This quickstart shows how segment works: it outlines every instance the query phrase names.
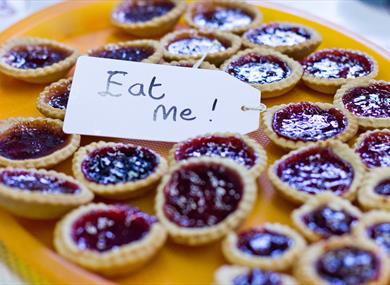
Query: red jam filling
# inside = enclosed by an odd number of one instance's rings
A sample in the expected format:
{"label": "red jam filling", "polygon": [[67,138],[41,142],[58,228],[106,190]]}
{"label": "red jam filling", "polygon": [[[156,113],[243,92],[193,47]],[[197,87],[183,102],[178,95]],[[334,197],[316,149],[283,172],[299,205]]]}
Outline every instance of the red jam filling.
{"label": "red jam filling", "polygon": [[177,161],[184,160],[195,157],[217,157],[228,158],[248,168],[252,167],[256,164],[257,156],[252,148],[247,145],[244,141],[239,138],[233,136],[227,137],[208,136],[194,139],[181,144],[175,153],[175,160]]}
{"label": "red jam filling", "polygon": [[226,50],[227,48],[223,43],[216,39],[203,36],[193,36],[191,37],[180,37],[171,42],[167,47],[167,49],[171,54],[193,56],[198,56],[202,55],[206,52],[211,54],[221,52]]}
{"label": "red jam filling", "polygon": [[381,195],[386,196],[390,196],[390,180],[385,180],[387,181],[382,182],[375,187],[374,190],[375,193]]}
{"label": "red jam filling", "polygon": [[110,185],[119,183],[136,182],[140,180],[145,179],[153,173],[159,164],[159,160],[155,153],[146,148],[133,146],[117,146],[115,147],[106,147],[98,149],[89,154],[87,158],[81,163],[81,169],[86,179],[92,182],[104,185]]}
{"label": "red jam filling", "polygon": [[303,102],[286,107],[278,111],[273,115],[272,128],[278,136],[291,140],[298,141],[316,141],[325,140],[336,136],[345,130],[347,123],[346,118],[342,112],[334,108],[328,110],[324,110],[314,104]]}
{"label": "red jam filling", "polygon": [[337,195],[341,195],[348,190],[352,182],[354,175],[354,171],[352,166],[337,156],[331,149],[314,147],[291,156],[278,164],[276,171],[276,173],[280,179],[294,189],[313,195],[322,192],[329,191]]}
{"label": "red jam filling", "polygon": [[308,228],[317,234],[324,238],[328,238],[332,236],[337,235],[337,236],[347,234],[351,232],[351,228],[356,224],[358,220],[355,216],[344,210],[335,210],[327,206],[323,206],[307,214],[303,217],[303,221]]}
{"label": "red jam filling", "polygon": [[234,278],[233,283],[233,285],[282,285],[282,281],[279,274],[275,272],[270,271],[266,271],[259,269],[253,269],[248,272],[248,273],[240,275]]}
{"label": "red jam filling", "polygon": [[68,57],[71,53],[67,50],[57,47],[49,45],[42,44],[38,45],[34,45],[18,46],[13,48],[6,53],[3,57],[6,63],[12,67],[19,69],[34,69],[41,68],[52,65],[61,61]]}
{"label": "red jam filling", "polygon": [[380,260],[371,252],[351,246],[343,248],[331,250],[321,256],[316,265],[317,267],[317,273],[330,284],[345,285],[365,284],[369,282],[377,279],[379,274],[378,269],[380,265]]}
{"label": "red jam filling", "polygon": [[70,92],[71,88],[71,81],[65,83],[56,85],[49,89],[51,94],[47,99],[47,104],[52,107],[57,109],[64,110],[66,109],[68,102]]}
{"label": "red jam filling", "polygon": [[40,122],[24,122],[19,123],[0,134],[0,155],[8,159],[16,160],[35,159],[49,155],[65,147],[69,141],[69,135],[64,134],[60,127]]}
{"label": "red jam filling", "polygon": [[164,208],[164,213],[169,220],[181,227],[192,228],[201,228],[215,225],[221,222],[237,209],[243,195],[243,183],[241,177],[233,170],[218,164],[191,164],[183,167],[175,171],[166,185],[164,189],[165,201]]}
{"label": "red jam filling", "polygon": [[390,257],[390,223],[388,222],[386,223],[380,223],[373,226],[368,229],[368,234],[372,240],[374,240],[377,245],[386,250],[387,253]]}
{"label": "red jam filling", "polygon": [[386,167],[390,166],[390,132],[375,132],[366,137],[359,146],[356,151],[359,155],[366,166],[370,168],[379,167]]}
{"label": "red jam filling", "polygon": [[349,111],[357,116],[365,117],[384,118],[390,118],[390,84],[381,83],[377,83],[364,87],[358,87],[348,90],[345,94],[342,99],[344,105]]}
{"label": "red jam filling", "polygon": [[339,50],[323,50],[325,51],[320,51],[310,56],[303,61],[302,65],[305,72],[316,77],[328,79],[351,78],[356,78],[368,75],[372,71],[373,65],[372,61],[365,56],[355,52]]}
{"label": "red jam filling", "polygon": [[293,244],[293,240],[286,235],[280,234],[271,230],[263,229],[254,229],[239,234],[237,244],[238,249],[243,252],[254,256],[269,257],[277,257],[283,255]]}
{"label": "red jam filling", "polygon": [[104,58],[129,61],[140,62],[148,58],[156,51],[151,47],[123,47],[109,46],[102,49],[93,51],[89,56]]}
{"label": "red jam filling", "polygon": [[286,78],[291,74],[291,70],[287,63],[275,56],[269,55],[265,56],[254,53],[250,53],[241,57],[235,61],[231,62],[227,69],[227,72],[240,80],[248,83],[257,84],[268,84],[280,81]]}
{"label": "red jam filling", "polygon": [[140,240],[148,234],[151,228],[152,224],[156,222],[155,218],[134,208],[119,205],[110,207],[108,210],[93,210],[78,218],[72,225],[72,239],[80,250],[90,250],[100,252],[105,252]]}
{"label": "red jam filling", "polygon": [[5,170],[0,173],[0,183],[6,186],[14,189],[18,189],[27,190],[33,192],[39,192],[45,194],[78,194],[81,190],[78,185],[69,181],[59,178],[55,176],[37,173],[30,171],[9,170]]}
{"label": "red jam filling", "polygon": [[246,34],[246,37],[250,42],[261,45],[265,45],[274,47],[283,46],[290,46],[299,44],[304,42],[311,38],[311,34],[305,29],[301,27],[286,24],[282,24],[272,23],[274,24],[269,24],[257,29],[252,30]]}

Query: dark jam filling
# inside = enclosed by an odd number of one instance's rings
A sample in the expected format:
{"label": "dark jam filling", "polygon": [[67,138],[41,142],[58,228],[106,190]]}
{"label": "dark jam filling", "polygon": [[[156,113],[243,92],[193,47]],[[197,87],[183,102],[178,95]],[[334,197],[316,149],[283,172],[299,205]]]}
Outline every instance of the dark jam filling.
{"label": "dark jam filling", "polygon": [[145,0],[137,1],[129,1],[125,2],[118,7],[113,13],[113,18],[119,22],[128,23],[140,23],[147,22],[155,18],[160,17],[165,15],[173,9],[175,5],[172,1],[166,0],[155,0],[149,1]]}
{"label": "dark jam filling", "polygon": [[241,177],[233,170],[218,164],[192,164],[181,168],[173,173],[169,181],[164,188],[165,201],[164,208],[164,212],[169,220],[181,227],[192,228],[201,228],[215,225],[221,222],[237,209],[242,198],[243,194],[243,185]]}
{"label": "dark jam filling", "polygon": [[159,160],[155,153],[145,148],[132,146],[119,146],[115,147],[106,147],[98,149],[89,154],[87,158],[82,163],[81,168],[84,175],[87,179],[98,184],[107,185],[120,183],[135,182],[149,177],[155,170],[159,163]]}
{"label": "dark jam filling", "polygon": [[67,50],[55,46],[40,44],[42,45],[34,45],[18,46],[13,48],[6,53],[3,58],[7,64],[14,68],[21,69],[34,69],[41,68],[52,65],[61,61],[68,57],[71,53]]}
{"label": "dark jam filling", "polygon": [[379,274],[378,269],[380,261],[378,259],[374,254],[368,251],[357,248],[351,246],[351,247],[336,249],[330,251],[321,256],[316,265],[318,274],[330,284],[341,285],[347,285],[366,284],[366,282],[377,280]]}
{"label": "dark jam filling", "polygon": [[228,66],[227,71],[230,74],[244,82],[255,84],[268,84],[280,81],[286,78],[291,74],[291,70],[287,63],[275,56],[269,55],[265,56],[252,53],[241,57],[235,61],[234,61]]}
{"label": "dark jam filling", "polygon": [[373,226],[368,229],[368,234],[372,240],[374,240],[377,245],[386,250],[387,253],[390,257],[390,222],[386,222],[388,223],[380,223]]}
{"label": "dark jam filling", "polygon": [[71,86],[71,81],[67,82],[60,85],[56,85],[55,87],[50,88],[50,93],[52,94],[48,99],[47,104],[52,107],[57,109],[64,110],[66,109],[68,102]]}
{"label": "dark jam filling", "polygon": [[342,100],[345,107],[347,109],[352,113],[358,116],[364,117],[385,118],[390,118],[390,84],[381,83],[377,83],[364,87],[358,87],[348,90],[343,97]]}
{"label": "dark jam filling", "polygon": [[0,173],[0,183],[6,186],[14,189],[18,189],[27,190],[33,192],[39,192],[45,194],[77,194],[81,192],[79,186],[69,181],[64,180],[54,176],[37,173],[30,171],[5,170]]}
{"label": "dark jam filling", "polygon": [[93,210],[77,219],[72,226],[72,239],[80,250],[90,250],[100,252],[105,252],[130,243],[140,240],[147,235],[151,228],[152,224],[156,222],[155,218],[142,212],[137,209],[126,206],[113,206],[106,210]]}
{"label": "dark jam filling", "polygon": [[370,168],[379,167],[386,167],[390,166],[390,132],[375,132],[365,138],[357,149],[356,151],[360,156],[365,165]]}
{"label": "dark jam filling", "polygon": [[385,180],[387,181],[382,182],[375,187],[374,190],[375,193],[381,195],[386,196],[390,196],[390,180]]}
{"label": "dark jam filling", "polygon": [[104,58],[129,61],[140,62],[150,57],[156,51],[151,47],[124,47],[108,46],[100,50],[96,50],[91,53],[90,56]]}
{"label": "dark jam filling", "polygon": [[237,247],[241,251],[254,256],[269,257],[277,257],[283,255],[293,244],[293,240],[286,235],[280,234],[271,230],[263,229],[254,229],[249,231],[244,232],[238,235]]}
{"label": "dark jam filling", "polygon": [[296,154],[284,160],[277,165],[276,173],[280,179],[291,187],[299,191],[314,195],[315,194],[328,191],[340,196],[347,191],[352,183],[354,175],[354,171],[352,166],[337,156],[331,149],[314,147],[302,152]]}
{"label": "dark jam filling", "polygon": [[278,273],[270,271],[265,271],[258,269],[253,269],[248,272],[248,273],[240,275],[234,278],[233,283],[233,285],[282,285],[282,281],[280,276]]}
{"label": "dark jam filling", "polygon": [[246,38],[251,42],[257,44],[270,46],[274,47],[283,46],[290,46],[299,44],[304,42],[311,38],[311,34],[305,29],[301,27],[294,26],[283,24],[278,24],[269,24],[257,29],[255,29],[246,34]]}
{"label": "dark jam filling", "polygon": [[0,155],[9,159],[16,160],[35,159],[49,155],[65,147],[69,140],[69,135],[64,134],[60,127],[40,122],[22,122],[24,123],[19,123],[4,132],[0,134]]}
{"label": "dark jam filling", "polygon": [[360,54],[352,52],[340,50],[327,50],[323,51],[320,51],[310,56],[303,61],[302,65],[306,73],[307,73],[319,78],[331,79],[348,78],[356,78],[368,75],[372,70],[373,64],[368,58]]}
{"label": "dark jam filling", "polygon": [[303,217],[303,221],[308,228],[312,231],[324,238],[328,238],[335,235],[342,235],[350,233],[353,226],[357,223],[358,219],[345,210],[335,210],[327,206],[323,206],[307,214]]}
{"label": "dark jam filling", "polygon": [[202,55],[206,52],[211,54],[221,52],[226,50],[227,48],[223,43],[216,39],[202,36],[194,36],[192,37],[178,38],[173,41],[167,46],[167,50],[172,54],[192,56],[198,56]]}
{"label": "dark jam filling", "polygon": [[252,148],[247,145],[242,139],[235,137],[222,137],[211,136],[207,137],[203,137],[191,140],[181,145],[177,150],[175,154],[175,160],[178,161],[187,159],[195,157],[200,157],[204,156],[209,157],[219,157],[228,158],[248,168],[252,167],[256,164],[257,156]]}
{"label": "dark jam filling", "polygon": [[334,108],[326,110],[321,109],[320,107],[310,103],[305,102],[297,104],[291,105],[276,112],[273,117],[272,127],[275,132],[281,137],[296,141],[316,141],[325,140],[336,136],[345,130],[347,123],[346,118],[342,112]]}

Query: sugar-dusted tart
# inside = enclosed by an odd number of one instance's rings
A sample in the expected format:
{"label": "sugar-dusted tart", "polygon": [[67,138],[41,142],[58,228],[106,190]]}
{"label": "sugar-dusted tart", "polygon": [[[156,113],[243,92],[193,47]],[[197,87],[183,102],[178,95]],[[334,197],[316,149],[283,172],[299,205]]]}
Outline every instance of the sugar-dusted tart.
{"label": "sugar-dusted tart", "polygon": [[73,159],[73,171],[75,178],[91,190],[97,195],[112,199],[125,199],[141,195],[148,191],[156,188],[162,176],[165,172],[167,168],[167,164],[164,158],[152,150],[148,148],[126,143],[105,142],[101,141],[92,143],[79,149],[76,153]]}
{"label": "sugar-dusted tart", "polygon": [[273,164],[269,169],[268,174],[272,183],[279,192],[291,201],[298,203],[303,203],[315,195],[325,192],[332,193],[348,200],[354,200],[357,189],[360,185],[364,176],[365,170],[357,155],[345,144],[337,141],[331,142],[321,142],[307,146],[291,152],[287,154]]}
{"label": "sugar-dusted tart", "polygon": [[155,207],[157,216],[175,242],[194,246],[208,243],[219,239],[236,227],[246,218],[252,209],[257,195],[255,179],[245,168],[225,158],[198,158],[180,162],[174,165],[163,179],[158,188]]}
{"label": "sugar-dusted tart", "polygon": [[149,63],[158,63],[162,58],[162,50],[160,45],[158,41],[152,40],[134,40],[125,42],[115,43],[108,44],[101,47],[90,50],[88,53],[89,56],[95,57],[112,59],[129,61]]}
{"label": "sugar-dusted tart", "polygon": [[202,0],[204,1],[199,1],[191,5],[188,10],[186,16],[186,20],[189,25],[195,28],[202,30],[223,31],[227,31],[240,34],[252,27],[254,27],[260,24],[262,20],[262,14],[256,6],[245,3],[243,1],[225,0]]}
{"label": "sugar-dusted tart", "polygon": [[59,120],[44,118],[11,118],[6,120],[0,121],[0,165],[7,166],[31,168],[40,168],[49,167],[59,163],[71,156],[76,151],[80,144],[80,135],[75,135],[65,134],[62,129],[63,122]]}
{"label": "sugar-dusted tart", "polygon": [[156,218],[137,209],[127,205],[108,205],[100,203],[83,206],[71,212],[67,215],[56,225],[54,237],[54,246],[59,254],[69,260],[89,270],[110,276],[128,273],[136,270],[142,266],[155,256],[166,240],[166,232]]}
{"label": "sugar-dusted tart", "polygon": [[355,135],[358,129],[357,120],[346,111],[335,108],[332,104],[320,103],[301,102],[299,103],[294,103],[278,105],[266,110],[263,115],[264,130],[267,136],[276,144],[284,148],[295,149],[306,145],[313,142],[336,140],[347,141]]}
{"label": "sugar-dusted tart", "polygon": [[352,81],[342,86],[337,92],[334,98],[334,104],[339,108],[347,111],[358,120],[358,124],[363,128],[390,128],[390,82],[364,79]]}
{"label": "sugar-dusted tart", "polygon": [[1,207],[18,216],[33,219],[56,219],[72,209],[89,202],[93,199],[93,194],[88,189],[71,177],[61,173],[53,171],[31,169],[13,168],[0,168],[0,203]]}
{"label": "sugar-dusted tart", "polygon": [[[181,60],[168,62],[164,62],[163,64],[168,65],[179,67],[184,67],[191,68],[196,64],[198,60],[193,59],[190,59],[186,60]],[[210,69],[214,70],[218,69],[216,66],[206,61],[203,61],[199,67],[199,68],[204,69]]]}
{"label": "sugar-dusted tart", "polygon": [[300,80],[303,72],[300,64],[289,57],[276,51],[264,48],[256,48],[252,49],[248,49],[239,52],[223,63],[221,69],[240,80],[249,84],[258,89],[262,92],[262,98],[267,98],[279,96],[291,90]]}
{"label": "sugar-dusted tart", "polygon": [[268,271],[260,269],[252,269],[247,267],[231,265],[232,266],[224,265],[217,269],[214,275],[214,283],[212,284],[219,285],[298,285],[297,281],[291,276],[274,271]]}
{"label": "sugar-dusted tart", "polygon": [[140,37],[154,37],[161,36],[172,30],[177,23],[181,16],[185,12],[186,6],[186,2],[181,0],[124,0],[112,11],[111,20],[113,25],[132,35]]}
{"label": "sugar-dusted tart", "polygon": [[169,163],[172,164],[192,158],[207,157],[214,157],[227,158],[243,166],[251,172],[255,177],[259,176],[264,169],[267,163],[267,158],[266,153],[262,146],[252,139],[247,136],[231,133],[216,133],[212,134],[202,135],[177,143],[179,144],[174,145],[169,154]]}
{"label": "sugar-dusted tart", "polygon": [[390,266],[384,252],[374,245],[368,242],[359,240],[351,237],[346,237],[338,238],[338,237],[314,244],[301,253],[300,258],[296,260],[295,275],[299,284],[312,285],[341,284],[344,285],[383,285],[388,284]]}
{"label": "sugar-dusted tart", "polygon": [[169,33],[160,40],[163,51],[164,58],[168,61],[199,59],[208,51],[208,56],[206,57],[206,61],[219,66],[220,64],[238,51],[241,45],[241,38],[231,33],[223,32],[215,32],[199,31],[192,29],[185,29]]}
{"label": "sugar-dusted tart", "polygon": [[322,38],[318,32],[311,28],[300,24],[283,22],[273,22],[271,23],[261,25],[263,26],[253,28],[247,31],[243,36],[243,45],[248,48],[263,47],[269,47],[296,59],[300,59],[312,53],[322,42]]}
{"label": "sugar-dusted tart", "polygon": [[80,53],[78,50],[55,41],[39,38],[28,38],[19,38],[13,39],[5,43],[0,46],[0,72],[12,77],[31,83],[46,83],[55,81],[65,76],[75,63]]}
{"label": "sugar-dusted tart", "polygon": [[324,49],[312,54],[302,61],[302,65],[304,71],[302,79],[307,86],[319,92],[330,94],[334,94],[342,85],[358,78],[375,78],[378,73],[378,65],[374,58],[362,52],[354,50],[338,49]]}
{"label": "sugar-dusted tart", "polygon": [[305,238],[311,242],[317,241],[335,236],[339,236],[351,234],[352,230],[357,224],[362,215],[360,210],[348,201],[330,193],[321,193],[311,198],[301,207],[293,211],[292,218],[294,225]]}

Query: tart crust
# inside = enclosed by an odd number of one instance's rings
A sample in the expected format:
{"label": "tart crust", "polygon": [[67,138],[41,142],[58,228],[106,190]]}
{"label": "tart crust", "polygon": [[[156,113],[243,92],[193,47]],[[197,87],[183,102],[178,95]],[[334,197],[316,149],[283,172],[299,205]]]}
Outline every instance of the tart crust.
{"label": "tart crust", "polygon": [[0,48],[0,59],[11,49],[18,46],[37,45],[41,44],[56,47],[70,52],[70,55],[63,60],[45,67],[37,68],[21,69],[15,68],[9,65],[2,60],[0,60],[0,72],[12,77],[31,83],[47,83],[55,81],[65,76],[75,63],[80,54],[78,50],[65,45],[61,43],[46,39],[40,38],[27,37],[25,38],[21,38],[13,39],[3,44]]}
{"label": "tart crust", "polygon": [[[171,237],[176,243],[196,246],[206,244],[217,240],[224,236],[231,230],[235,228],[246,218],[253,208],[257,195],[256,183],[254,177],[243,167],[227,159],[217,158],[204,158],[191,159],[175,164],[163,178],[162,181],[158,187],[155,204],[156,215]],[[183,167],[196,164],[219,164],[236,172],[242,178],[243,192],[241,200],[236,210],[219,223],[215,225],[201,228],[187,228],[181,227],[170,221],[166,216],[163,209],[165,201],[164,193],[164,189],[171,177],[173,173]]]}
{"label": "tart crust", "polygon": [[101,141],[99,142],[94,142],[81,148],[75,153],[72,164],[73,173],[76,179],[87,187],[97,195],[108,198],[117,200],[121,200],[139,196],[144,194],[149,191],[156,188],[157,184],[159,183],[162,176],[167,171],[167,163],[165,159],[155,152],[149,149],[158,159],[158,164],[153,173],[146,178],[134,182],[130,182],[105,185],[90,181],[86,178],[81,169],[81,166],[84,160],[88,158],[89,154],[98,149],[109,147],[127,146],[132,147],[138,147],[132,144],[108,142]]}
{"label": "tart crust", "polygon": [[[193,59],[189,59],[187,60],[183,60],[167,62],[162,63],[166,65],[176,66],[180,67],[182,65],[190,65],[192,66],[188,68],[190,68],[197,63],[197,60]],[[201,69],[205,69],[218,70],[218,69],[215,65],[210,63],[206,61],[202,62],[199,68]]]}
{"label": "tart crust", "polygon": [[226,259],[233,264],[236,264],[253,268],[259,268],[265,270],[285,271],[289,269],[304,249],[306,245],[305,240],[294,230],[288,226],[276,223],[272,224],[268,223],[259,227],[260,229],[264,229],[287,236],[289,238],[293,241],[292,246],[284,252],[284,254],[278,257],[264,257],[254,256],[241,252],[237,247],[238,237],[237,233],[233,232],[229,233],[222,243],[222,251]]}
{"label": "tart crust", "polygon": [[[292,105],[296,105],[298,103],[292,103],[288,104],[285,104],[274,106],[263,113],[263,117],[264,131],[269,138],[273,142],[281,147],[288,149],[295,149],[306,146],[314,142],[309,140],[308,142],[299,140],[295,141],[281,137],[274,131],[272,126],[274,114],[279,111]],[[357,121],[350,113],[342,109],[339,109],[343,114],[346,118],[347,122],[346,128],[342,132],[335,136],[324,141],[328,141],[339,140],[345,142],[352,138],[356,134],[358,130],[358,126]],[[335,108],[332,104],[324,103],[310,103],[317,106],[323,110],[327,110]]]}
{"label": "tart crust", "polygon": [[58,178],[75,184],[79,187],[80,192],[76,194],[53,194],[36,192],[32,192],[28,190],[12,188],[0,183],[0,205],[8,211],[18,216],[33,219],[56,219],[72,209],[92,201],[94,194],[72,177],[55,171],[49,171],[45,170],[14,168],[9,167],[7,168],[0,169],[0,172],[7,171],[24,171]]}
{"label": "tart crust", "polygon": [[162,226],[157,222],[152,225],[148,234],[140,240],[119,247],[102,253],[97,252],[90,250],[82,250],[77,247],[71,237],[72,224],[81,216],[95,210],[109,210],[112,206],[101,203],[86,205],[74,210],[65,216],[61,221],[57,223],[54,234],[54,245],[58,253],[64,257],[92,271],[100,273],[108,276],[112,276],[127,273],[135,270],[142,266],[154,256],[163,245],[166,239],[166,232]]}

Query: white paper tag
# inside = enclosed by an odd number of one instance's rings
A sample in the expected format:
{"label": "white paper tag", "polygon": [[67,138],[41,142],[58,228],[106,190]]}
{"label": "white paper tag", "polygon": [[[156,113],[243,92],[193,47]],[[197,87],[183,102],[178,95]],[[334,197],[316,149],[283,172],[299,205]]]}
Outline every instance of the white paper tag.
{"label": "white paper tag", "polygon": [[72,85],[64,123],[64,132],[77,134],[123,138],[174,142],[198,135],[210,132],[229,132],[248,133],[255,130],[259,127],[259,113],[254,111],[241,111],[242,106],[254,107],[260,104],[260,92],[256,89],[221,71],[187,68],[164,65],[140,63],[82,56],[77,63]]}

